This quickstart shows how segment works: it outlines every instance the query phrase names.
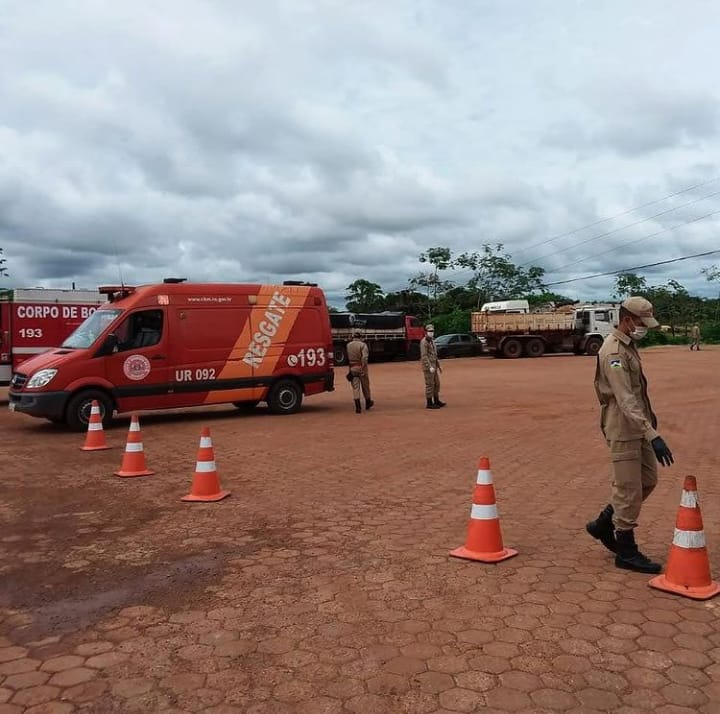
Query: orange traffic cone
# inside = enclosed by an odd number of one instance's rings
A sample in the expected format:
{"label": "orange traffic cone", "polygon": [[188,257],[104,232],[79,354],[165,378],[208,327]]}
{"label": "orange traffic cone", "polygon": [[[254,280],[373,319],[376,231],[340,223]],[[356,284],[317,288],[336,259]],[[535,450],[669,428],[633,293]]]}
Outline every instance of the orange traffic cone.
{"label": "orange traffic cone", "polygon": [[676,522],[674,535],[665,572],[649,581],[650,587],[698,600],[707,600],[720,592],[720,584],[711,580],[709,559],[706,547],[702,518],[698,500],[696,477],[686,475]]}
{"label": "orange traffic cone", "polygon": [[470,520],[465,545],[452,551],[450,555],[454,557],[489,563],[495,563],[517,555],[517,551],[503,546],[502,538],[489,459],[483,456],[479,463],[476,485],[473,496],[473,501]]}
{"label": "orange traffic cone", "polygon": [[80,448],[84,451],[91,451],[108,449],[112,447],[107,445],[105,437],[99,403],[95,400],[93,400],[91,408],[90,418],[88,424],[88,428],[84,445]]}
{"label": "orange traffic cone", "polygon": [[144,452],[141,432],[139,422],[137,415],[133,414],[131,419],[126,446],[122,461],[120,470],[114,473],[118,477],[135,477],[151,475],[156,472],[147,468]]}
{"label": "orange traffic cone", "polygon": [[180,499],[184,501],[196,501],[205,502],[218,501],[230,495],[230,492],[221,490],[216,466],[213,446],[209,428],[202,427],[195,471],[190,493]]}

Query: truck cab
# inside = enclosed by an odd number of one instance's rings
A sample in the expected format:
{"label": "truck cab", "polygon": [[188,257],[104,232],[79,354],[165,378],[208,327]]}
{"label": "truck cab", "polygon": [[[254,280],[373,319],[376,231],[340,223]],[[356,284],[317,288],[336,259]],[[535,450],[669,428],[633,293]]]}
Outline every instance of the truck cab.
{"label": "truck cab", "polygon": [[581,335],[578,345],[578,350],[590,354],[597,354],[604,340],[619,323],[619,307],[615,305],[585,305],[575,309],[575,321],[577,334]]}

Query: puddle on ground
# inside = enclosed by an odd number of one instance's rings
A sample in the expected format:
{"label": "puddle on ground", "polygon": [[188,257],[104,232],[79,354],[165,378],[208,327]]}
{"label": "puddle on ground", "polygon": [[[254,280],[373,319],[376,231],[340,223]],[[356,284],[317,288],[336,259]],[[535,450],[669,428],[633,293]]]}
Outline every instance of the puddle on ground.
{"label": "puddle on ground", "polygon": [[[29,608],[28,613],[33,619],[32,623],[17,630],[13,635],[25,642],[52,635],[75,631],[90,626],[108,612],[128,606],[139,604],[150,604],[162,600],[164,596],[189,591],[205,585],[222,574],[226,558],[231,553],[215,552],[196,555],[165,565],[151,573],[128,578],[119,586],[84,596],[71,596],[34,609]],[[27,603],[9,602],[10,607],[27,608]],[[8,592],[1,598],[6,601]]]}

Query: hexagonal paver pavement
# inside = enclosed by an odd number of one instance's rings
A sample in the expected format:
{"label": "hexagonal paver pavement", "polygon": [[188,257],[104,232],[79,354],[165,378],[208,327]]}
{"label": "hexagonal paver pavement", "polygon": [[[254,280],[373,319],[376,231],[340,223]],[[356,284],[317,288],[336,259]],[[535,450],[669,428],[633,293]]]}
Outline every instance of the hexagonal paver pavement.
{"label": "hexagonal paver pavement", "polygon": [[[81,453],[78,436],[0,412],[8,450],[0,506],[0,714],[159,712],[350,714],[437,714],[453,712],[720,713],[720,599],[697,602],[649,589],[646,576],[616,570],[609,555],[583,529],[603,504],[610,490],[606,450],[599,435],[592,391],[592,360],[564,356],[522,361],[476,359],[447,362],[444,375],[445,410],[424,411],[421,376],[415,363],[372,365],[376,409],[355,416],[343,380],[335,393],[308,401],[304,412],[284,420],[214,408],[205,413],[142,415],[143,440],[154,477],[129,480],[112,477],[126,435],[127,419],[107,432],[112,451]],[[664,560],[669,548],[684,474],[691,470],[698,479],[712,564],[717,569],[718,457],[713,448],[720,417],[707,383],[720,351],[696,353],[662,347],[643,356],[664,431],[678,459],[644,507],[638,536],[646,552]],[[464,542],[477,461],[478,455],[490,456],[504,538],[520,555],[495,566],[453,559],[447,553]],[[232,498],[209,504],[181,503],[192,475],[199,428],[210,424],[220,476]]]}

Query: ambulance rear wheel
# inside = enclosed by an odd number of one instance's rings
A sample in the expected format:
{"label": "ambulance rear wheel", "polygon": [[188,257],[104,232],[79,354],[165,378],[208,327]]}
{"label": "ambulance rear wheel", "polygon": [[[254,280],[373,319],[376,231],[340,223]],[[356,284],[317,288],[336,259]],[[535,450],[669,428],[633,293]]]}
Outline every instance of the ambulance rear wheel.
{"label": "ambulance rear wheel", "polygon": [[269,411],[274,414],[291,414],[299,411],[302,401],[302,390],[300,386],[297,382],[290,380],[281,380],[273,385],[270,390],[267,400]]}
{"label": "ambulance rear wheel", "polygon": [[71,430],[78,432],[87,431],[92,404],[95,399],[98,402],[104,429],[109,427],[112,421],[113,413],[113,405],[111,399],[103,392],[95,390],[87,390],[75,394],[69,401],[66,410],[65,421]]}

